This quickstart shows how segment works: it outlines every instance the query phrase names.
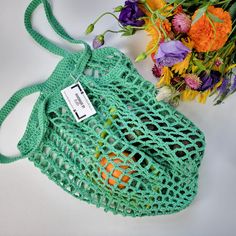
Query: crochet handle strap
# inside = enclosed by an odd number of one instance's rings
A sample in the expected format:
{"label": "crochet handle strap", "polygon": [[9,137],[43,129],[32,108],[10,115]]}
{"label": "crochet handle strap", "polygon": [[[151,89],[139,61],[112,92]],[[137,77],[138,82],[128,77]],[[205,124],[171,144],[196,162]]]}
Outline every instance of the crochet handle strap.
{"label": "crochet handle strap", "polygon": [[[0,110],[0,128],[7,117],[10,113],[16,106],[24,97],[36,92],[41,91],[41,84],[37,85],[32,85],[34,86],[24,88],[16,92],[7,102]],[[23,156],[21,155],[14,157],[9,157],[4,155],[0,153],[0,163],[10,163],[19,160],[23,158]]]}
{"label": "crochet handle strap", "polygon": [[81,44],[85,46],[84,54],[88,54],[89,51],[89,54],[91,49],[90,49],[89,45],[85,42],[81,40],[77,40],[73,38],[67,33],[54,16],[52,10],[51,6],[47,0],[32,0],[28,7],[27,8],[25,14],[25,26],[29,34],[42,46],[48,50],[53,53],[64,57],[71,53],[65,49],[61,48],[47,39],[39,33],[34,29],[33,29],[31,20],[32,16],[32,15],[38,6],[42,3],[49,23],[57,34],[64,39],[69,42],[75,44]]}

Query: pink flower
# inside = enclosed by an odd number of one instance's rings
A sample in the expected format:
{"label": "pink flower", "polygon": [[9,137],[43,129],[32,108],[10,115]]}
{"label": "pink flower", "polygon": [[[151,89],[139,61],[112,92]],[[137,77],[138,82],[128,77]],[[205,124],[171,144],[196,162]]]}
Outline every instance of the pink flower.
{"label": "pink flower", "polygon": [[223,62],[221,58],[217,58],[215,62],[215,66],[218,67],[220,67],[223,63]]}
{"label": "pink flower", "polygon": [[173,27],[175,32],[178,33],[186,33],[190,30],[191,26],[191,22],[192,24],[190,17],[184,13],[178,13],[180,14],[176,14],[173,19],[172,22]]}
{"label": "pink flower", "polygon": [[197,75],[193,74],[186,74],[184,78],[187,85],[192,89],[197,90],[199,87],[200,89],[200,87],[202,83],[200,79]]}

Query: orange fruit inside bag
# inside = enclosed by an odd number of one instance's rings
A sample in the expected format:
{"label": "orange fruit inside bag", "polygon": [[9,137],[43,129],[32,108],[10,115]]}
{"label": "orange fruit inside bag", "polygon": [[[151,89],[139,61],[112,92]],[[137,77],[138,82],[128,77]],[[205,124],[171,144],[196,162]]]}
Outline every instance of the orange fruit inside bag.
{"label": "orange fruit inside bag", "polygon": [[[103,157],[100,162],[100,164],[104,167],[105,165],[105,171],[101,172],[101,177],[105,180],[109,179],[108,180],[108,184],[114,186],[116,183],[116,180],[112,179],[114,178],[108,178],[108,173],[112,173],[112,176],[118,180],[117,181],[119,181],[121,181],[125,183],[128,183],[130,179],[130,176],[126,175],[123,175],[123,174],[123,172],[119,169],[115,169],[115,167],[113,163],[120,163],[119,168],[126,170],[126,169],[130,168],[130,166],[126,164],[127,165],[122,165],[123,162],[114,152],[108,154],[108,155],[110,159]],[[118,188],[122,189],[126,187],[125,186],[124,184],[120,184],[119,183]],[[128,152],[123,152],[123,156],[124,155],[127,157],[129,157],[130,153]],[[132,170],[134,171],[127,172],[130,174],[134,173],[136,171]],[[121,175],[122,175],[124,176],[119,180],[118,179],[119,179]],[[100,173],[100,168],[98,170]]]}

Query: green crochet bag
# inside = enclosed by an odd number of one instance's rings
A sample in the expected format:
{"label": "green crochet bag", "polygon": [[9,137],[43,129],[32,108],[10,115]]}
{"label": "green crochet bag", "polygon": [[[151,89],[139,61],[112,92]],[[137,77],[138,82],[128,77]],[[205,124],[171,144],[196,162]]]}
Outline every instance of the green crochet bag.
{"label": "green crochet bag", "polygon": [[[103,48],[92,51],[85,42],[71,38],[64,30],[53,15],[50,5],[47,0],[33,0],[27,9],[25,15],[25,22],[27,30],[36,41],[51,52],[63,57],[50,77],[44,83],[25,88],[15,93],[0,111],[0,125],[23,97],[40,90],[40,95],[34,107],[25,132],[18,145],[21,155],[13,158],[0,155],[0,163],[9,163],[26,157],[47,176],[64,190],[77,198],[96,205],[114,213],[131,216],[142,216],[174,213],[186,208],[193,200],[197,192],[198,178],[198,171],[205,147],[204,134],[189,120],[166,103],[156,101],[156,89],[151,83],[143,79],[126,56],[114,48]],[[45,38],[33,29],[31,22],[31,17],[34,11],[42,2],[48,19],[55,31],[63,38],[72,43],[85,45],[83,51],[72,53],[60,48]],[[84,120],[89,111],[91,116]],[[83,114],[84,108],[89,110]]]}

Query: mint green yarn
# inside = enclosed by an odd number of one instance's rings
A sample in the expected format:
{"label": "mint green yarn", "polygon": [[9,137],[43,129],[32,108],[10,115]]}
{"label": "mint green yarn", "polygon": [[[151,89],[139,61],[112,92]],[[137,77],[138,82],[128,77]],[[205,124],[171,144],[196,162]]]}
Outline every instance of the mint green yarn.
{"label": "mint green yarn", "polygon": [[[177,212],[187,207],[193,200],[196,195],[198,186],[198,172],[205,148],[204,134],[189,120],[169,105],[163,102],[157,102],[155,98],[157,92],[153,84],[143,79],[128,58],[118,50],[113,48],[106,48],[91,50],[87,43],[71,38],[65,31],[53,15],[50,5],[47,0],[33,0],[26,11],[25,18],[26,29],[37,42],[51,52],[63,57],[48,80],[43,83],[26,88],[15,93],[0,111],[0,125],[23,97],[39,90],[40,95],[34,107],[25,132],[18,145],[21,155],[13,158],[5,156],[0,154],[0,163],[10,163],[23,158],[27,158],[49,178],[64,190],[77,198],[117,214],[134,217],[167,214]],[[77,82],[81,83],[97,113],[80,123],[76,122],[61,94],[61,90]],[[33,12],[42,2],[49,22],[60,36],[69,42],[83,45],[84,49],[75,53],[69,52],[54,44],[34,30],[30,21]]]}

